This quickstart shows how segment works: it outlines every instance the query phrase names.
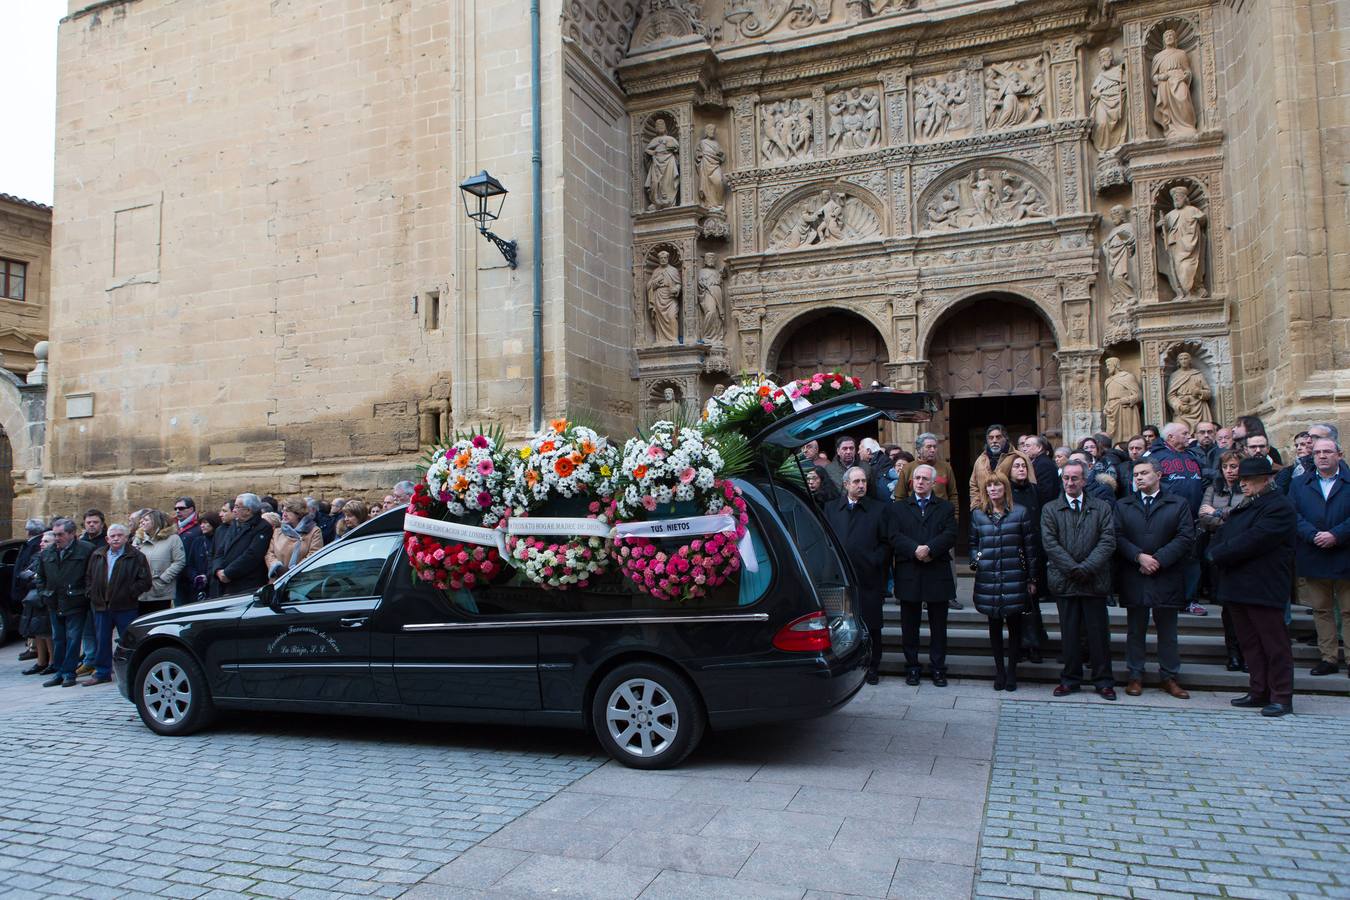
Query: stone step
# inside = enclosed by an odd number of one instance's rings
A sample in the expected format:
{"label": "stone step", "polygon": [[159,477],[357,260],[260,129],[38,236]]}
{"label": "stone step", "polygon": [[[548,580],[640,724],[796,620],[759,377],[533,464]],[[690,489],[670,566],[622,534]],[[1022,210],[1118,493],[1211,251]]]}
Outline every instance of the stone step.
{"label": "stone step", "polygon": [[[1202,663],[1188,663],[1183,659],[1179,681],[1185,688],[1200,688],[1238,693],[1246,692],[1249,677],[1244,672],[1228,672],[1222,664]],[[1346,676],[1344,666],[1339,674],[1317,677],[1308,675],[1306,666],[1298,665],[1295,674],[1295,693],[1350,694],[1350,680]],[[995,669],[994,664],[987,652],[982,655],[949,653],[947,659],[948,676],[952,677],[993,679]],[[1020,663],[1017,669],[1019,681],[1058,682],[1061,667],[1051,655],[1040,664]],[[886,675],[905,675],[904,657],[899,653],[884,652],[880,671]],[[1119,688],[1124,685],[1126,674],[1121,659],[1116,656],[1113,660],[1113,672]],[[1158,680],[1156,664],[1151,656],[1144,684],[1156,685]]]}

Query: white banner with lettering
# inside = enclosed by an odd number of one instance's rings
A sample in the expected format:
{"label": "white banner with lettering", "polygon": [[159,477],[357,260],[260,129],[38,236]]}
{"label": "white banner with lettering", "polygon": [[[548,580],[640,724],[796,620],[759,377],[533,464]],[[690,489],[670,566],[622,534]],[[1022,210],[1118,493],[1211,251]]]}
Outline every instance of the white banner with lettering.
{"label": "white banner with lettering", "polygon": [[786,396],[790,399],[794,412],[799,412],[808,408],[812,405],[805,397],[793,397],[793,391],[798,387],[799,381],[793,381],[782,388]]}
{"label": "white banner with lettering", "polygon": [[[622,523],[614,527],[615,537],[637,537],[662,538],[735,532],[737,523],[734,516],[722,514]],[[738,550],[747,571],[758,572],[758,566],[748,528],[738,543]]]}
{"label": "white banner with lettering", "polygon": [[508,520],[508,533],[514,535],[584,536],[606,538],[611,537],[611,526],[597,519],[574,517],[514,517]]}
{"label": "white banner with lettering", "polygon": [[433,519],[422,516],[405,515],[404,524],[405,531],[457,542],[494,547],[505,556],[504,535],[499,530]]}

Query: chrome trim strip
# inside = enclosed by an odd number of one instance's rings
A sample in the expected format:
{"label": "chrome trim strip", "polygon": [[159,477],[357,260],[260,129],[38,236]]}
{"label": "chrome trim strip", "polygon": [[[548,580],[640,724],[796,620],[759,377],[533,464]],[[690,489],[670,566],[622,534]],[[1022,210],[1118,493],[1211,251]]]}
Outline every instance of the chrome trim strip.
{"label": "chrome trim strip", "polygon": [[739,613],[696,616],[603,617],[599,618],[546,619],[525,621],[500,621],[423,623],[405,624],[401,629],[408,632],[508,628],[573,627],[603,625],[697,624],[735,622],[767,622],[769,617],[768,613]]}
{"label": "chrome trim strip", "polygon": [[322,668],[341,668],[366,670],[370,667],[369,663],[347,662],[309,662],[269,663],[228,663],[220,665],[222,670],[231,671],[266,669],[299,669]]}
{"label": "chrome trim strip", "polygon": [[532,664],[472,663],[423,663],[395,662],[390,664],[392,668],[401,669],[418,669],[441,670],[445,669],[460,670],[478,670],[482,669],[505,670],[535,670],[536,666]]}

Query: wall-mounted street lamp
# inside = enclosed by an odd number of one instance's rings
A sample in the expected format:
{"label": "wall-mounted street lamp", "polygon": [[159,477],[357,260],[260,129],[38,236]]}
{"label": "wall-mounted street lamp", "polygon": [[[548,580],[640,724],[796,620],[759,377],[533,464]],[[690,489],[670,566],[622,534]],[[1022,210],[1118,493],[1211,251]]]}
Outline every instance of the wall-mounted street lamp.
{"label": "wall-mounted street lamp", "polygon": [[489,230],[488,223],[498,219],[508,190],[484,169],[479,173],[466,179],[460,184],[466,213],[471,220],[475,221],[481,234],[498,248],[511,269],[517,268],[517,242],[513,240],[504,240]]}

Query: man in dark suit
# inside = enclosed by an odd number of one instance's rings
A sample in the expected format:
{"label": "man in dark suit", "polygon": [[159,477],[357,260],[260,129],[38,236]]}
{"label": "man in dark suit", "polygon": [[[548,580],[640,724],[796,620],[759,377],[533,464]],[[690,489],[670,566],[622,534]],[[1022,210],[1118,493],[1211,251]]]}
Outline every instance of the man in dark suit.
{"label": "man in dark suit", "polygon": [[894,520],[888,504],[870,497],[867,471],[862,466],[852,466],[846,470],[843,482],[845,496],[825,506],[826,518],[843,546],[858,580],[858,593],[861,616],[871,638],[871,655],[867,676],[868,684],[878,684],[878,671],[882,650],[882,608],[894,539]]}
{"label": "man in dark suit", "polygon": [[1177,623],[1179,610],[1186,607],[1186,570],[1196,538],[1189,503],[1182,495],[1161,491],[1162,469],[1151,456],[1135,461],[1133,472],[1136,492],[1118,502],[1115,512],[1116,548],[1119,565],[1119,591],[1122,605],[1127,608],[1127,695],[1138,696],[1142,690],[1147,632],[1150,615],[1156,630],[1161,689],[1177,699],[1189,699],[1189,694],[1177,683],[1180,664]]}
{"label": "man in dark suit", "polygon": [[237,497],[233,506],[234,521],[220,532],[214,543],[214,557],[212,561],[210,583],[214,596],[249,593],[267,583],[267,567],[265,558],[272,536],[271,526],[261,517],[262,503],[255,493],[243,493]]}
{"label": "man in dark suit", "polygon": [[927,608],[930,634],[929,665],[934,686],[946,686],[945,658],[949,601],[955,597],[955,582],[951,561],[951,551],[957,541],[958,529],[954,506],[933,494],[936,469],[929,464],[920,464],[911,471],[910,491],[892,506],[895,520],[895,559],[894,574],[895,596],[899,604],[908,684],[919,685],[922,670],[918,660],[919,638],[923,609]]}

